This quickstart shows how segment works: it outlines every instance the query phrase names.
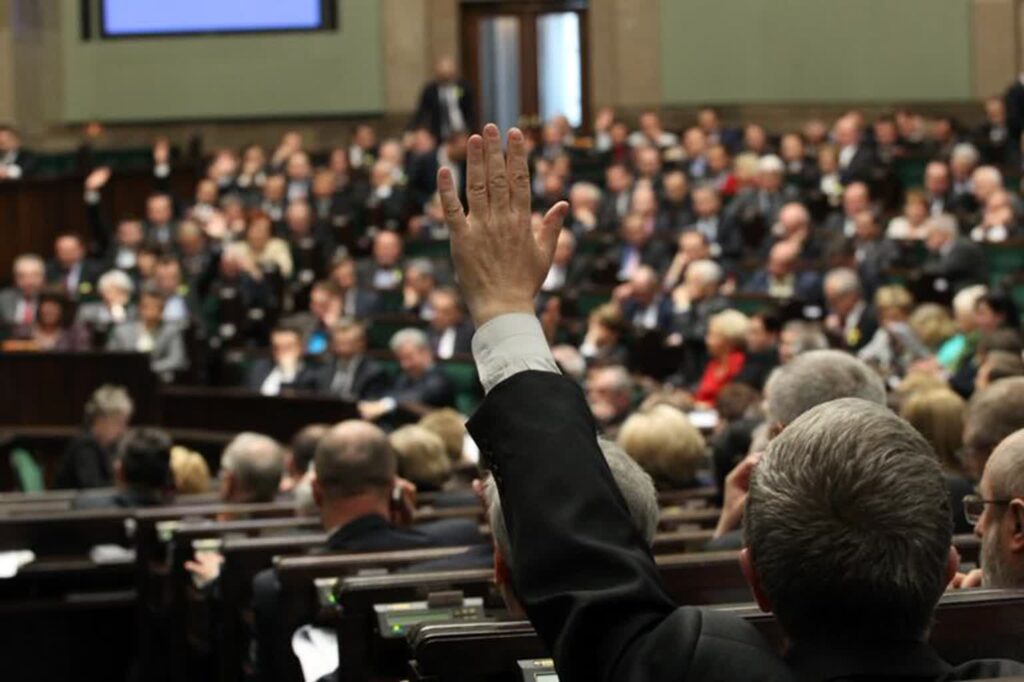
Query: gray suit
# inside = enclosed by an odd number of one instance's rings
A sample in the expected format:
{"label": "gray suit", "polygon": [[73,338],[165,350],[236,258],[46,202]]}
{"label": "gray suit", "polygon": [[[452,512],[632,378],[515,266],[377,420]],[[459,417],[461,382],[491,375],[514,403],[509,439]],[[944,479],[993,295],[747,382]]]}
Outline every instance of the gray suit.
{"label": "gray suit", "polygon": [[23,297],[20,291],[14,287],[7,287],[0,291],[0,325],[9,328],[15,327],[23,322],[17,318],[18,307]]}
{"label": "gray suit", "polygon": [[[180,371],[188,368],[188,362],[182,328],[176,324],[163,323],[157,331],[150,356],[152,370],[159,374]],[[126,322],[114,328],[107,344],[107,349],[114,351],[136,351],[143,332],[142,322]]]}

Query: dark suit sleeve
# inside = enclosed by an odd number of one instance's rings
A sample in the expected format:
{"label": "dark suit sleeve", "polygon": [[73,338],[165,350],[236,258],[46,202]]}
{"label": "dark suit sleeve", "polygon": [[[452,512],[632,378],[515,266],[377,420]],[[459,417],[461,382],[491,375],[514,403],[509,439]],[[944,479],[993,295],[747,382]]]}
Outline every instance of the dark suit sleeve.
{"label": "dark suit sleeve", "polygon": [[499,487],[513,555],[510,560],[514,586],[535,628],[554,655],[560,678],[565,682],[601,680],[676,680],[684,678],[700,633],[700,611],[678,610],[661,585],[650,551],[636,529],[597,443],[595,426],[581,390],[569,379],[552,373],[528,372],[515,375],[494,389],[468,426]]}
{"label": "dark suit sleeve", "polygon": [[257,680],[268,682],[287,679],[288,661],[289,652],[283,645],[291,640],[281,626],[283,618],[281,600],[281,585],[274,569],[266,569],[257,574],[253,581],[253,631],[252,635],[255,643],[253,659]]}

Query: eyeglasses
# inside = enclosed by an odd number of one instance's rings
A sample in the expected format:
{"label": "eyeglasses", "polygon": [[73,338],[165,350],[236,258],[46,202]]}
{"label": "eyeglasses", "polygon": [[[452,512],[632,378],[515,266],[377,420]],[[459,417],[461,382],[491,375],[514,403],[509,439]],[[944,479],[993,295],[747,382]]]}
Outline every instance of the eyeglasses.
{"label": "eyeglasses", "polygon": [[991,504],[1008,504],[1014,500],[1010,499],[1003,499],[987,500],[977,495],[968,495],[963,498],[963,509],[965,517],[970,524],[976,524],[984,512],[985,506]]}

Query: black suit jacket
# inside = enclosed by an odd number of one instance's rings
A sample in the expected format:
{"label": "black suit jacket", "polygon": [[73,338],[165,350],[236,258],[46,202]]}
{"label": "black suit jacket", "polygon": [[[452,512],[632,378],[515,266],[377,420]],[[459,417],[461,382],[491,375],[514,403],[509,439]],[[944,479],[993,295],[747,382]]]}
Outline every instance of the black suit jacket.
{"label": "black suit jacket", "polygon": [[417,403],[435,407],[447,407],[454,406],[454,389],[446,374],[437,365],[427,371],[421,378],[414,379],[403,373],[397,377],[388,394],[400,404],[405,403]]}
{"label": "black suit jacket", "polygon": [[[888,674],[911,679],[973,679],[969,675],[1009,673],[1024,668],[1011,663],[968,664],[954,670],[924,644],[910,643],[886,647],[797,647],[785,661],[769,647],[753,626],[727,613],[676,605],[664,588],[649,549],[638,532],[596,440],[596,428],[581,389],[569,379],[552,373],[524,372],[504,381],[492,391],[467,427],[481,450],[482,464],[491,470],[500,491],[512,550],[512,583],[536,630],[553,655],[562,682],[609,680],[645,681],[834,679],[861,676],[877,679]],[[565,494],[565,481],[572,480],[572,494]]]}
{"label": "black suit jacket", "polygon": [[70,442],[62,454],[56,478],[57,488],[79,489],[105,487],[113,484],[113,454],[104,448],[89,434],[83,434]]}
{"label": "black suit jacket", "polygon": [[[386,552],[435,547],[481,544],[483,540],[475,523],[465,519],[453,519],[407,528],[397,528],[381,516],[371,514],[353,520],[331,534],[322,553]],[[274,569],[267,569],[257,574],[253,582],[253,605],[256,646],[256,663],[258,678],[267,682],[292,679],[291,673],[298,666],[290,648],[291,632],[284,632],[281,585]]]}
{"label": "black suit jacket", "polygon": [[948,279],[949,289],[954,293],[965,287],[986,281],[986,262],[984,252],[980,246],[965,238],[958,238],[950,250],[944,254],[930,257],[923,267],[923,271],[926,275]]}
{"label": "black suit jacket", "polygon": [[[321,387],[322,383],[321,369],[304,362],[293,381],[281,384],[281,392],[292,391],[316,391]],[[246,389],[259,393],[263,383],[275,367],[273,360],[264,358],[254,362],[249,371],[246,381]]]}
{"label": "black suit jacket", "polygon": [[862,182],[872,184],[877,161],[874,152],[868,145],[861,142],[850,162],[845,168],[840,169],[840,180],[844,186],[856,182]]}
{"label": "black suit jacket", "polygon": [[[464,323],[455,326],[455,332],[454,355],[464,355],[472,352],[471,342],[474,333],[474,329],[471,324]],[[431,347],[436,357],[441,340],[442,333],[433,328],[431,328],[428,335]]]}
{"label": "black suit jacket", "polygon": [[[436,81],[425,86],[421,94],[418,106],[411,123],[411,127],[424,126],[430,129],[436,139],[441,140],[445,131],[447,114],[446,107],[441,103],[440,88]],[[455,83],[460,92],[458,105],[463,117],[467,131],[475,130],[475,101],[472,90],[467,80],[460,80]]]}
{"label": "black suit jacket", "polygon": [[386,371],[376,362],[364,357],[359,360],[355,370],[354,376],[348,388],[334,386],[334,380],[338,370],[337,360],[333,360],[325,365],[320,372],[319,390],[334,396],[351,401],[372,400],[380,398],[386,393],[390,383],[390,379]]}

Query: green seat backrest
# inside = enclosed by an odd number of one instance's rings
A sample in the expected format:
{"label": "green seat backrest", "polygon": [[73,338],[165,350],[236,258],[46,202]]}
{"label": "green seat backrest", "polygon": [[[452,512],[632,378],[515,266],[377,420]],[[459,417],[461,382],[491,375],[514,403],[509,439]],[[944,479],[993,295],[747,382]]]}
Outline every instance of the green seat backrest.
{"label": "green seat backrest", "polygon": [[22,491],[27,492],[40,492],[45,490],[45,482],[42,469],[27,450],[20,448],[16,448],[11,451],[9,458],[10,465]]}

